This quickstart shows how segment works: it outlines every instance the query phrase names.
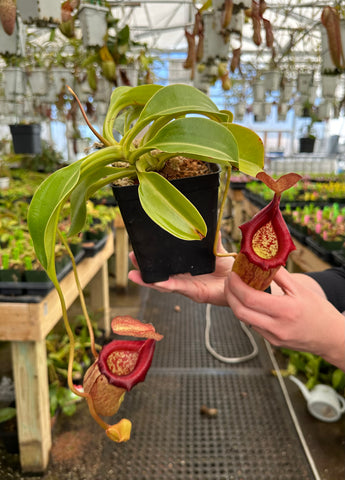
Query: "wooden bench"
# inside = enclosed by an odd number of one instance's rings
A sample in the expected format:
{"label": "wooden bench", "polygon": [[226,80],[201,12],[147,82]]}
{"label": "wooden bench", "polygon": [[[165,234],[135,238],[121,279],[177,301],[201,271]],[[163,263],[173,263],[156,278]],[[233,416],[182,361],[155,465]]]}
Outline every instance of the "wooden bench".
{"label": "wooden bench", "polygon": [[[23,472],[43,472],[47,466],[51,447],[51,423],[49,405],[49,390],[47,369],[46,336],[61,318],[62,314],[59,299],[55,288],[38,303],[0,302],[0,341],[11,341],[12,360],[16,399],[18,433],[21,465]],[[104,329],[107,336],[110,332],[110,314],[108,268],[108,260],[114,252],[114,238],[110,233],[104,248],[93,257],[88,257],[82,260],[78,266],[78,272],[82,288],[90,286],[90,298],[89,305],[93,312],[102,312],[102,317],[98,325]],[[73,271],[60,282],[66,301],[68,309],[79,295],[75,284]]]}

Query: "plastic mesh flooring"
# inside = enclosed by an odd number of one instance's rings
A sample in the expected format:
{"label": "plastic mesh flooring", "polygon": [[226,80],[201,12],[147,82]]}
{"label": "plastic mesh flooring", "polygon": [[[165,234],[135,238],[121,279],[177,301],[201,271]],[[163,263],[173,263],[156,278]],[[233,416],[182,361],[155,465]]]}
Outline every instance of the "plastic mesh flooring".
{"label": "plastic mesh flooring", "polygon": [[[293,480],[315,479],[313,475],[290,416],[277,379],[270,372],[272,366],[264,344],[258,338],[259,356],[250,361],[235,365],[227,365],[217,360],[208,353],[204,345],[205,305],[196,304],[180,296],[149,291],[145,299],[142,312],[143,319],[154,324],[157,330],[166,337],[157,344],[154,361],[145,382],[139,385],[127,395],[119,413],[133,421],[132,437],[128,443],[120,444],[114,449],[111,443],[106,443],[104,454],[113,456],[117,477],[132,480]],[[244,355],[252,351],[250,343],[228,308],[212,307],[212,326],[211,343],[221,355],[234,356]],[[218,415],[211,418],[200,413],[201,405],[217,409]],[[177,304],[180,308],[179,313],[174,309]]]}

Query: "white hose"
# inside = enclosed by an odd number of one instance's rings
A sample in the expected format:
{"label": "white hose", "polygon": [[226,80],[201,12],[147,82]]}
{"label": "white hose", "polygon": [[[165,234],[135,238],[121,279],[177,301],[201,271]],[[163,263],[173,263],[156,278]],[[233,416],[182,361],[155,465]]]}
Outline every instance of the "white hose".
{"label": "white hose", "polygon": [[248,328],[244,323],[240,321],[241,328],[247,336],[253,348],[252,353],[239,357],[226,357],[219,354],[214,350],[210,343],[211,316],[211,305],[207,303],[206,308],[206,312],[205,343],[206,348],[210,354],[220,361],[225,363],[232,364],[239,363],[253,359],[254,357],[258,355],[258,347],[253,336],[251,332]]}

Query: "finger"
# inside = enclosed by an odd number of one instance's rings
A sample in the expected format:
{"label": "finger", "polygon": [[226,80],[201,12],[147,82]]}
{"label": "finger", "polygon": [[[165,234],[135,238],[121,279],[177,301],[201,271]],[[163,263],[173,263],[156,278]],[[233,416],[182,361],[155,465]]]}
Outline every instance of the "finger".
{"label": "finger", "polygon": [[225,295],[231,300],[227,300],[233,302],[235,296],[241,305],[245,306],[253,312],[266,314],[270,317],[279,317],[281,314],[282,308],[289,308],[290,297],[282,296],[279,297],[262,291],[257,290],[249,286],[245,283],[242,280],[235,272],[230,272],[227,277]]}
{"label": "finger", "polygon": [[129,254],[129,258],[131,262],[135,268],[139,268],[138,265],[135,254],[134,255],[134,251],[131,251]]}
{"label": "finger", "polygon": [[222,243],[221,232],[220,230],[218,234],[217,245],[217,253],[224,254],[228,253],[224,247]]}
{"label": "finger", "polygon": [[139,270],[131,270],[128,274],[128,279],[139,285],[149,287],[162,292],[170,292],[174,291],[174,282],[173,278],[171,278],[165,281],[161,282],[151,283],[147,283],[143,281],[141,274]]}

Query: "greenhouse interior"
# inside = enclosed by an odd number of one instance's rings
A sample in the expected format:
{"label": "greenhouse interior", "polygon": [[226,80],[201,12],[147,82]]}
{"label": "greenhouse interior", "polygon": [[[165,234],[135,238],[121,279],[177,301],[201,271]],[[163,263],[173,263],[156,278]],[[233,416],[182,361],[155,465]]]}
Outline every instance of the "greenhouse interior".
{"label": "greenhouse interior", "polygon": [[0,480],[116,480],[341,480],[345,478],[345,1],[270,0],[0,0]]}

